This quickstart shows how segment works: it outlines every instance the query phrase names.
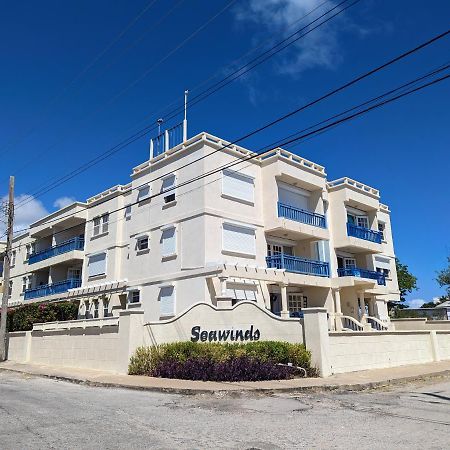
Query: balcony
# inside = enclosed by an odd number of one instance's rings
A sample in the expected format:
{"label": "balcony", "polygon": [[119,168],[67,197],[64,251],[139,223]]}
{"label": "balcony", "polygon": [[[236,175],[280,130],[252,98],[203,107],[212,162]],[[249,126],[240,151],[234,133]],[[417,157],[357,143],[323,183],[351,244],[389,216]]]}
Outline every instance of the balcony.
{"label": "balcony", "polygon": [[28,260],[28,264],[33,264],[56,256],[62,254],[67,253],[71,251],[84,249],[84,238],[76,237],[69,240],[39,252],[34,253],[30,256]]}
{"label": "balcony", "polygon": [[347,236],[354,237],[368,241],[379,244],[381,244],[382,240],[382,232],[376,231],[363,227],[358,226],[347,222]]}
{"label": "balcony", "polygon": [[329,264],[326,262],[317,261],[284,254],[279,254],[266,257],[267,268],[285,269],[288,272],[325,277],[329,277]]}
{"label": "balcony", "polygon": [[66,292],[70,289],[79,288],[81,285],[81,279],[69,279],[45,285],[35,288],[26,290],[24,294],[24,299],[27,300],[58,294]]}
{"label": "balcony", "polygon": [[288,205],[278,202],[278,217],[281,217],[298,222],[322,228],[326,228],[325,216],[320,214],[297,208],[293,206]]}
{"label": "balcony", "polygon": [[354,277],[370,279],[376,280],[378,285],[386,286],[386,280],[384,274],[378,272],[365,269],[357,268],[338,268],[338,277]]}

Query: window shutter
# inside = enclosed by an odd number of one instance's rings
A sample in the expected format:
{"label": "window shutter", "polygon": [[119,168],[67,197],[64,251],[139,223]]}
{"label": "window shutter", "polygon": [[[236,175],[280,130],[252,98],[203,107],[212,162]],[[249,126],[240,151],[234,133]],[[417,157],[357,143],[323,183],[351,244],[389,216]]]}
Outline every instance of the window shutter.
{"label": "window shutter", "polygon": [[240,300],[245,300],[256,301],[257,297],[257,288],[253,286],[242,285],[236,284],[227,289],[227,295],[233,299]]}
{"label": "window shutter", "polygon": [[88,267],[88,271],[89,277],[91,277],[104,274],[106,273],[106,252],[99,254],[90,256],[89,258]]}
{"label": "window shutter", "polygon": [[150,195],[150,187],[149,185],[145,185],[145,186],[140,187],[138,191],[138,196],[137,201],[139,202],[149,197]]}
{"label": "window shutter", "polygon": [[278,189],[279,202],[284,204],[290,206],[305,210],[308,210],[308,197],[293,189],[287,189],[280,186]]}
{"label": "window shutter", "polygon": [[223,173],[223,194],[231,197],[243,200],[249,202],[254,203],[254,180],[250,177],[234,171],[224,170]]}
{"label": "window shutter", "polygon": [[174,315],[174,304],[175,290],[174,286],[169,286],[165,287],[162,287],[160,291],[160,316],[170,316]]}
{"label": "window shutter", "polygon": [[251,255],[255,255],[256,251],[255,234],[255,230],[240,226],[236,225],[228,224],[223,224],[223,250],[229,251],[231,252],[247,254]]}
{"label": "window shutter", "polygon": [[167,256],[171,255],[176,254],[176,231],[175,227],[174,227],[163,230],[162,237],[162,256]]}
{"label": "window shutter", "polygon": [[162,192],[164,192],[168,190],[173,188],[175,186],[175,182],[176,178],[175,174],[173,174],[163,179],[162,186]]}

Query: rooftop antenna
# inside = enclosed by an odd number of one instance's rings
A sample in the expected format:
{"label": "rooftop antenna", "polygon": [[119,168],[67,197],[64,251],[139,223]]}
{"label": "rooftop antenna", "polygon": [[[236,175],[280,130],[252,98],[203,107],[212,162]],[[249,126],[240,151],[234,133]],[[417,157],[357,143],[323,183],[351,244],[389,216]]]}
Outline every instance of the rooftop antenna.
{"label": "rooftop antenna", "polygon": [[158,137],[161,133],[161,124],[165,121],[161,118],[160,117],[157,121],[158,127]]}
{"label": "rooftop antenna", "polygon": [[183,130],[183,142],[187,141],[187,106],[188,96],[189,90],[185,90],[184,95],[184,111]]}

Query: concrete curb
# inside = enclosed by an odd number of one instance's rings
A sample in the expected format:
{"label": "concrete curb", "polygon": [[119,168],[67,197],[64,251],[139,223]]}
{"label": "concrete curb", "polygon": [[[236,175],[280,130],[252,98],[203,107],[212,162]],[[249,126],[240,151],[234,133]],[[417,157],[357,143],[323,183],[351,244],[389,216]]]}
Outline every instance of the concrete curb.
{"label": "concrete curb", "polygon": [[257,394],[274,395],[280,393],[285,393],[324,392],[331,391],[338,392],[361,391],[391,387],[414,382],[431,380],[437,378],[450,377],[450,370],[444,370],[426,374],[402,377],[371,382],[365,382],[349,384],[323,384],[304,386],[282,387],[278,388],[252,387],[242,387],[242,389],[199,389],[155,386],[133,385],[123,383],[99,381],[75,376],[68,376],[55,374],[31,372],[15,368],[10,368],[0,367],[0,372],[8,372],[17,373],[33,377],[45,378],[93,387],[97,387],[155,392],[188,395],[195,395],[199,394],[239,396],[245,394]]}

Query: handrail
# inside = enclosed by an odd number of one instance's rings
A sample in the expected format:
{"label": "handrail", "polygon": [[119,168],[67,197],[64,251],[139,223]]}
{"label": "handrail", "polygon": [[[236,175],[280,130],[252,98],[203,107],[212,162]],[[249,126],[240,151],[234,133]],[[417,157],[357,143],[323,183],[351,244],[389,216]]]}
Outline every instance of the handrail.
{"label": "handrail", "polygon": [[382,232],[359,226],[355,225],[351,223],[347,223],[347,232],[348,236],[354,237],[376,243],[381,244],[383,236]]}
{"label": "handrail", "polygon": [[376,280],[378,285],[386,285],[386,279],[384,274],[379,272],[373,271],[366,269],[358,268],[338,268],[337,272],[339,277],[352,276],[362,278],[372,279]]}
{"label": "handrail", "polygon": [[373,329],[375,329],[379,331],[385,330],[386,331],[388,330],[388,326],[380,320],[378,318],[370,316],[366,316],[366,319]]}
{"label": "handrail", "polygon": [[340,316],[342,323],[342,328],[344,331],[349,329],[353,331],[363,331],[364,327],[362,323],[358,321],[354,318],[350,316],[342,315]]}
{"label": "handrail", "polygon": [[29,257],[28,264],[33,264],[42,261],[60,254],[66,253],[75,250],[84,250],[84,237],[76,237],[63,242],[58,244],[41,251],[32,253]]}
{"label": "handrail", "polygon": [[66,292],[70,289],[77,288],[81,286],[81,279],[68,279],[57,282],[45,285],[40,286],[35,288],[25,290],[24,295],[24,299],[27,300],[47,296]]}
{"label": "handrail", "polygon": [[326,228],[326,223],[325,216],[321,214],[298,208],[294,206],[288,205],[278,201],[278,217],[283,217],[295,221],[322,228]]}
{"label": "handrail", "polygon": [[329,277],[329,264],[326,262],[306,259],[281,253],[279,254],[266,257],[267,268],[285,269],[288,272],[325,277]]}

